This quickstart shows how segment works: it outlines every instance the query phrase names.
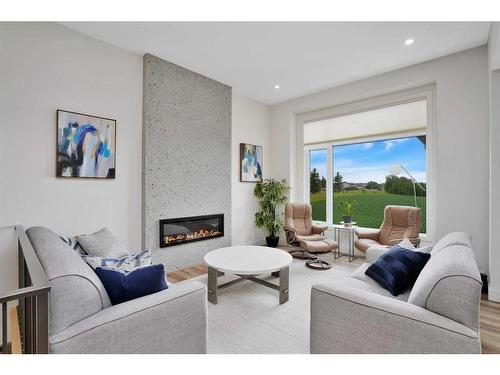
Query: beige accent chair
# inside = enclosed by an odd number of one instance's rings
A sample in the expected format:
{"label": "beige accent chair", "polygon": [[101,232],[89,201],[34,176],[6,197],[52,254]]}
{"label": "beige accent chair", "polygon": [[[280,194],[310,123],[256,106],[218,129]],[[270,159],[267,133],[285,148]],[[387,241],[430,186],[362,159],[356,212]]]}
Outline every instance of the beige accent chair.
{"label": "beige accent chair", "polygon": [[389,205],[384,208],[384,220],[379,230],[369,229],[357,229],[356,234],[358,238],[355,242],[355,247],[362,252],[366,252],[369,247],[389,247],[399,243],[404,239],[408,239],[412,242],[414,246],[418,247],[420,243],[419,234],[421,222],[420,208],[408,206]]}
{"label": "beige accent chair", "polygon": [[[287,203],[285,207],[285,221],[284,226],[287,242],[294,246],[300,246],[301,242],[308,241],[321,241],[325,238],[323,234],[327,227],[328,226],[319,226],[312,223],[312,208],[310,204],[304,203]],[[299,250],[289,252],[295,257],[300,258],[313,259],[310,257],[305,255],[306,250],[302,249],[297,249]]]}

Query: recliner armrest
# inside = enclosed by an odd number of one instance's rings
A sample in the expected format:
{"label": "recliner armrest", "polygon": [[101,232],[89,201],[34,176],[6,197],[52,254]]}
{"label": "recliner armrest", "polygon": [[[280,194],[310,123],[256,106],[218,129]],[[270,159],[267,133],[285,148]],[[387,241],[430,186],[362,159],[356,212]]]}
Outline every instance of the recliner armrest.
{"label": "recliner armrest", "polygon": [[326,226],[321,226],[314,224],[312,226],[312,234],[321,234],[327,230],[329,228]]}
{"label": "recliner armrest", "polygon": [[362,229],[358,228],[355,232],[358,238],[361,239],[370,239],[378,242],[380,230],[378,229]]}
{"label": "recliner armrest", "polygon": [[296,229],[289,226],[284,225],[283,228],[285,232],[287,231],[291,232],[296,233]]}

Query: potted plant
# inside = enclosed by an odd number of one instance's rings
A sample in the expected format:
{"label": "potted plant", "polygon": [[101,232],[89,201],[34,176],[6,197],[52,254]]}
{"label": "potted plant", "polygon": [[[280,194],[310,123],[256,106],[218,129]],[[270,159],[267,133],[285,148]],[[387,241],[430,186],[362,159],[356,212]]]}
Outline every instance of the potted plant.
{"label": "potted plant", "polygon": [[254,192],[262,211],[255,213],[255,223],[258,228],[266,229],[270,235],[266,237],[267,246],[272,247],[277,247],[279,240],[279,236],[276,235],[282,230],[283,222],[282,218],[278,215],[276,215],[276,209],[287,202],[287,198],[286,194],[290,188],[287,184],[286,179],[279,180],[273,179],[265,179],[262,183],[258,183],[255,187]]}
{"label": "potted plant", "polygon": [[343,209],[343,220],[344,224],[348,224],[352,223],[353,219],[353,215],[354,209],[356,202],[354,201],[347,201],[347,200],[341,202],[341,206]]}

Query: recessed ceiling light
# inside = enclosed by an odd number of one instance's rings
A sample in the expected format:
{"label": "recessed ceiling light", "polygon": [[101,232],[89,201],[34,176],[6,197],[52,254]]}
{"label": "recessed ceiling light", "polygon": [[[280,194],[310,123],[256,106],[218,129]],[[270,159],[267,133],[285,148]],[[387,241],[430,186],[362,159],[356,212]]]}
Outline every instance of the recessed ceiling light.
{"label": "recessed ceiling light", "polygon": [[406,45],[408,46],[413,44],[414,43],[414,39],[410,38],[406,40],[405,39],[405,43],[404,41],[405,45]]}
{"label": "recessed ceiling light", "polygon": [[274,87],[274,89],[279,89],[280,88],[279,84],[275,84]]}

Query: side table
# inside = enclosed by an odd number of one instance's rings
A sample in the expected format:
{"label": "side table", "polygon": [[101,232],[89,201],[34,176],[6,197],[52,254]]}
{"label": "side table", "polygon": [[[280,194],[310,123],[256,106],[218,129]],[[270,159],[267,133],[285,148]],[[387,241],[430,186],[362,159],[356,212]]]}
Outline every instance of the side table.
{"label": "side table", "polygon": [[[334,240],[338,243],[338,247],[334,254],[334,259],[337,259],[348,254],[349,258],[349,262],[353,261],[358,258],[355,255],[354,238],[356,226],[334,226]],[[342,241],[342,233],[344,233],[347,232],[348,240],[347,242],[348,250],[347,254],[342,252],[343,246],[346,241]]]}

